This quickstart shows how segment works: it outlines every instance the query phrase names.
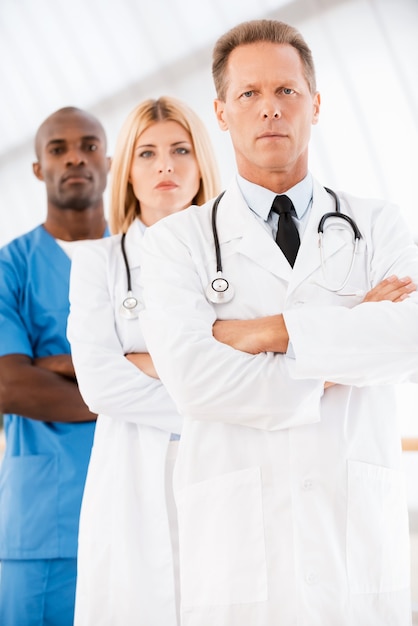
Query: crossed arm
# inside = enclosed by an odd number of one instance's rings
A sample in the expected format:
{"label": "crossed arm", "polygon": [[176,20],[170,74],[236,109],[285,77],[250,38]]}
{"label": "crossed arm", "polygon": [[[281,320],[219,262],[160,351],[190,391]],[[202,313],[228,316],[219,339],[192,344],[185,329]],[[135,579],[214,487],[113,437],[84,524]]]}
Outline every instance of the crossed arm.
{"label": "crossed arm", "polygon": [[[212,328],[215,339],[236,349],[252,354],[257,354],[263,352],[269,352],[286,353],[288,346],[289,338],[283,315],[279,314],[270,316],[248,320],[217,320]],[[401,302],[412,292],[416,290],[416,286],[409,277],[401,278],[391,276],[380,283],[365,295],[363,302],[377,302],[385,300],[396,302]]]}
{"label": "crossed arm", "polygon": [[89,411],[80,394],[76,380],[71,355],[63,354],[34,359],[22,354],[10,354],[0,358],[0,410],[4,413],[13,413],[37,420],[60,422],[79,422],[94,421],[97,416]]}
{"label": "crossed arm", "polygon": [[[256,354],[263,352],[271,352],[286,353],[289,341],[287,329],[282,314],[247,320],[217,320],[213,326],[213,336],[220,342],[247,353]],[[392,276],[380,283],[365,295],[363,302],[376,302],[384,300],[395,302],[400,302],[408,297],[409,293],[415,291],[416,286],[409,277],[400,279]],[[155,378],[159,378],[154,366],[151,356],[147,353],[134,353],[125,355],[127,359],[147,375]],[[326,387],[332,383],[326,383]]]}

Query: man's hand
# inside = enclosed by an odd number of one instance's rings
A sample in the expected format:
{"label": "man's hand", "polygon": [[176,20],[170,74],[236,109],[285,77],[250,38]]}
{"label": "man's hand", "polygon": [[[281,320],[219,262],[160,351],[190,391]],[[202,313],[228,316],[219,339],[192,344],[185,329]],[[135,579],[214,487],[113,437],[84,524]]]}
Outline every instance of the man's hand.
{"label": "man's hand", "polygon": [[76,378],[72,360],[71,355],[67,354],[59,354],[43,357],[38,357],[33,359],[33,364],[36,366],[55,373],[69,378],[75,380]]}
{"label": "man's hand", "polygon": [[264,317],[248,320],[217,320],[213,326],[213,336],[220,342],[228,345],[238,350],[252,354],[258,354],[262,352],[276,352],[285,353],[287,349],[289,338],[282,314]]}
{"label": "man's hand", "polygon": [[379,302],[385,300],[396,302],[400,302],[408,298],[409,294],[416,290],[416,286],[410,277],[399,278],[395,276],[391,276],[382,281],[365,295],[363,302]]}
{"label": "man's hand", "polygon": [[4,413],[12,413],[38,420],[49,422],[71,423],[93,421],[97,418],[96,414],[91,413],[81,397],[74,375],[74,371],[70,355],[54,355],[46,357],[31,359],[28,355],[20,354],[11,354],[0,357],[0,410]]}

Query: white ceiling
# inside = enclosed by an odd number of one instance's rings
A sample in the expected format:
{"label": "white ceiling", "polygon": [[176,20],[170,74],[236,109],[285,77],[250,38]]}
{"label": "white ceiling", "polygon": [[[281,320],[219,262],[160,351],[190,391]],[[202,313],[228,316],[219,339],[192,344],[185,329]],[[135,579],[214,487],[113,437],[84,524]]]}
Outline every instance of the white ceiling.
{"label": "white ceiling", "polygon": [[118,131],[127,113],[144,97],[172,94],[185,100],[203,117],[211,133],[225,184],[234,172],[234,160],[228,137],[217,128],[212,108],[214,94],[210,71],[212,45],[217,37],[232,26],[246,19],[273,17],[292,23],[300,29],[313,50],[322,100],[321,123],[313,129],[311,148],[311,170],[324,184],[362,195],[382,196],[400,203],[418,239],[418,210],[415,191],[418,136],[418,0],[201,0],[13,0],[0,0],[0,245],[42,221],[45,214],[45,187],[32,176],[33,136],[45,117],[62,106],[73,105],[88,109],[100,117],[108,133],[110,154]]}

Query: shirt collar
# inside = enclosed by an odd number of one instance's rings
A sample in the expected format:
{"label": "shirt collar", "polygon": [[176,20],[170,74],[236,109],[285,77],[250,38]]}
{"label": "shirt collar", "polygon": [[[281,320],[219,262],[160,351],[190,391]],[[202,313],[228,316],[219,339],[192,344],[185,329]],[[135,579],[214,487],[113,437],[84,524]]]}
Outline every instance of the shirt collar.
{"label": "shirt collar", "polygon": [[[240,190],[247,204],[258,216],[267,221],[270,211],[271,206],[276,195],[274,192],[251,182],[237,174],[237,182]],[[313,192],[313,180],[312,175],[308,172],[307,176],[293,187],[286,191],[286,195],[291,199],[295,208],[296,215],[298,219],[302,218],[306,212],[312,200]]]}
{"label": "shirt collar", "polygon": [[136,227],[143,235],[148,227],[142,222],[142,221],[140,217],[137,217],[135,220]]}

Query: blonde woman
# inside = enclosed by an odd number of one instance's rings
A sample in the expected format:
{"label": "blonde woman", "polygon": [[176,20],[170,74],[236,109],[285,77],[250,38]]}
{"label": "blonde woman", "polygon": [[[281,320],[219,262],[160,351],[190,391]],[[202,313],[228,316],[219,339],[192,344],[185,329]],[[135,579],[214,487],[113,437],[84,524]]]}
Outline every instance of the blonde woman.
{"label": "blonde woman", "polygon": [[172,471],[181,429],[181,418],[158,377],[144,342],[138,318],[141,298],[140,283],[140,263],[141,241],[145,229],[166,216],[184,209],[192,204],[202,204],[217,194],[219,189],[217,168],[207,131],[198,116],[182,102],[169,96],[140,103],[128,116],[118,138],[111,171],[110,224],[113,236],[100,242],[92,242],[76,253],[72,266],[68,333],[80,391],[90,410],[99,414],[82,506],[80,522],[75,626],[175,626],[179,621],[177,523],[172,491]]}

